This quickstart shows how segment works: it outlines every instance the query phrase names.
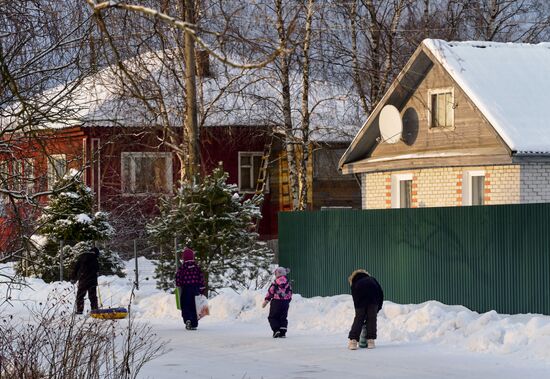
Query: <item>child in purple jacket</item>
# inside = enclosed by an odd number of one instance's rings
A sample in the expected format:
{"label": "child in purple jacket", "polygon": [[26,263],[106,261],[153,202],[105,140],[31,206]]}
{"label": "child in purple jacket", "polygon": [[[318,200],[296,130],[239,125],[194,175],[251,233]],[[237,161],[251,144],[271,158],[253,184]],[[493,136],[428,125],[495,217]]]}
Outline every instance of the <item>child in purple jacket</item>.
{"label": "child in purple jacket", "polygon": [[273,338],[284,338],[286,335],[288,323],[287,319],[289,306],[292,296],[292,289],[290,284],[286,275],[291,271],[282,267],[278,267],[274,272],[275,276],[275,280],[269,288],[261,307],[265,307],[270,302],[271,302],[268,320],[273,333]]}
{"label": "child in purple jacket", "polygon": [[205,289],[204,276],[202,271],[195,261],[195,255],[194,251],[187,247],[186,247],[182,253],[183,264],[179,268],[176,274],[176,285],[180,290],[180,303],[182,315],[187,330],[196,330],[198,326],[198,319],[195,301],[195,296],[200,295]]}

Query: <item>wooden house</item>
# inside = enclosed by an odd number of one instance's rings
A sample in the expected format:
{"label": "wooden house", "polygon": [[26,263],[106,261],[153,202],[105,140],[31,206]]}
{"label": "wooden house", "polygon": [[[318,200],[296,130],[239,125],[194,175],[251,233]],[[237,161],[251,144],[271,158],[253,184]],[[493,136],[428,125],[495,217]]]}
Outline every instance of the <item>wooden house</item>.
{"label": "wooden house", "polygon": [[364,124],[339,162],[339,167],[344,174],[353,174],[361,180],[363,209],[507,204],[543,202],[550,202],[550,76],[550,44],[544,43],[535,45],[487,42],[449,42],[428,39],[423,41]]}
{"label": "wooden house", "polygon": [[[82,82],[82,89],[73,94],[70,103],[80,107],[73,112],[76,116],[55,124],[40,125],[32,131],[31,148],[20,149],[26,180],[34,186],[27,189],[33,193],[49,189],[55,178],[61,176],[70,168],[81,170],[86,184],[94,191],[97,209],[110,212],[120,239],[126,240],[142,236],[145,223],[158,212],[156,207],[158,196],[171,194],[179,181],[180,163],[170,145],[179,141],[167,139],[166,128],[156,124],[157,115],[151,115],[148,109],[132,98],[112,87],[117,80],[108,69]],[[207,77],[201,79],[201,131],[200,138],[202,171],[208,173],[221,162],[224,168],[229,174],[229,182],[237,184],[240,192],[250,197],[256,190],[263,157],[268,153],[268,179],[263,190],[265,198],[259,230],[261,238],[268,240],[277,238],[277,212],[291,209],[286,158],[280,138],[272,131],[278,127],[265,118],[276,111],[270,108],[276,94],[264,93],[267,86],[255,77],[243,76],[238,79],[254,84],[243,83],[224,77],[228,71],[220,71],[217,76],[213,64]],[[317,113],[312,120],[313,125],[323,125],[323,133],[313,134],[310,149],[312,157],[308,171],[308,183],[310,190],[308,210],[334,206],[359,207],[361,194],[354,178],[340,176],[337,170],[337,160],[351,140],[350,134],[333,133],[325,127]],[[4,171],[15,178],[16,171],[22,169],[6,155],[0,157]],[[175,96],[178,89],[154,77],[149,87],[162,82],[164,95]],[[183,133],[178,115],[170,114],[171,132],[177,136]],[[338,125],[338,114],[334,108],[327,109],[323,122]],[[8,212],[0,216],[0,222],[8,222],[13,219]],[[174,101],[165,96],[163,106],[172,106]],[[25,132],[17,132],[25,139]],[[348,113],[343,107],[342,114]]]}

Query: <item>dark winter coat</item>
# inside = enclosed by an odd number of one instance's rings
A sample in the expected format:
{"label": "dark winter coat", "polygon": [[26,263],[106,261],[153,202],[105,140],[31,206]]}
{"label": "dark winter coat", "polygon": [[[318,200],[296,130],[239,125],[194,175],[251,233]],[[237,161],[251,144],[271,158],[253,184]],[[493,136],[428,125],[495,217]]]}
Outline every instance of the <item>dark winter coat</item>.
{"label": "dark winter coat", "polygon": [[176,274],[176,287],[195,286],[199,287],[202,292],[205,286],[204,276],[202,271],[195,261],[185,261],[179,268]]}
{"label": "dark winter coat", "polygon": [[380,285],[376,279],[363,270],[358,270],[351,274],[349,279],[351,286],[351,290],[355,308],[363,308],[369,305],[374,304],[378,306],[378,310],[382,309],[383,299],[383,291]]}
{"label": "dark winter coat", "polygon": [[80,255],[74,267],[72,275],[72,280],[78,280],[79,284],[79,287],[87,288],[99,285],[97,279],[99,271],[99,266],[97,254],[91,252],[87,252]]}

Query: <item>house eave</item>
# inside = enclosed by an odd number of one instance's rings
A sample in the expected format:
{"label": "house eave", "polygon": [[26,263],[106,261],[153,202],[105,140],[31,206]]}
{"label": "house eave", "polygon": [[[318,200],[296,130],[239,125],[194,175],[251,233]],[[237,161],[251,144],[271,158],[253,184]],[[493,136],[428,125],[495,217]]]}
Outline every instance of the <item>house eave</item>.
{"label": "house eave", "polygon": [[388,157],[367,158],[343,165],[341,169],[342,174],[355,174],[418,169],[448,167],[457,167],[480,166],[502,164],[511,164],[515,162],[509,154],[501,153],[495,154],[494,150],[470,152],[466,150],[463,151],[449,151],[431,152],[416,154],[406,154]]}

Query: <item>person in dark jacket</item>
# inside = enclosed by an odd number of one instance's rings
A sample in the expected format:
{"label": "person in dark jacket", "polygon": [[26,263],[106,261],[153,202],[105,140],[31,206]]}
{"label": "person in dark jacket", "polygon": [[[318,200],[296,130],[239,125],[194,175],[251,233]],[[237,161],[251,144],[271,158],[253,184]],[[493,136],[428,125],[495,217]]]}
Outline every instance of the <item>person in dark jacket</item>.
{"label": "person in dark jacket", "polygon": [[96,290],[98,283],[97,279],[99,270],[99,266],[98,261],[99,251],[96,247],[92,247],[89,251],[80,255],[74,267],[72,275],[72,282],[75,283],[78,281],[78,286],[76,298],[76,314],[82,314],[84,309],[84,298],[87,292],[92,311],[98,308],[98,302]]}
{"label": "person in dark jacket", "polygon": [[367,347],[372,349],[376,346],[374,341],[377,337],[377,314],[382,307],[383,301],[383,291],[378,281],[365,270],[360,269],[355,271],[349,276],[348,280],[351,287],[352,296],[355,310],[355,316],[348,336],[349,340],[348,349],[353,350],[358,349],[358,343],[363,325],[366,323],[366,329]]}
{"label": "person in dark jacket", "polygon": [[195,301],[195,296],[199,295],[205,290],[205,285],[203,272],[195,261],[195,254],[193,250],[187,247],[186,247],[182,253],[183,264],[179,268],[176,274],[176,286],[179,287],[180,295],[180,305],[183,319],[187,330],[196,330],[198,326],[198,319]]}

